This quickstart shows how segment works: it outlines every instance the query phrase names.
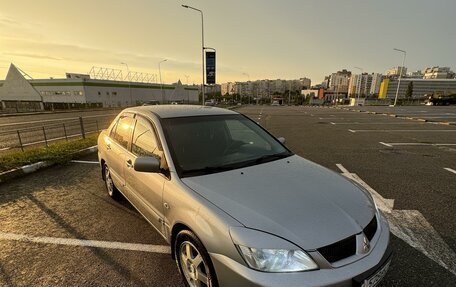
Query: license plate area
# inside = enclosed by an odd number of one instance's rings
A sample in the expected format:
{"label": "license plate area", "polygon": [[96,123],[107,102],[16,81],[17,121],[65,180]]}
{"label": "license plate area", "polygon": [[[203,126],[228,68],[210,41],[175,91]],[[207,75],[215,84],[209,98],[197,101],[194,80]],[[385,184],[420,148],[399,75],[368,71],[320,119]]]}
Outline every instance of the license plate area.
{"label": "license plate area", "polygon": [[385,264],[373,275],[365,280],[364,281],[361,285],[361,287],[376,287],[382,280],[385,276],[387,272],[391,262],[390,260]]}

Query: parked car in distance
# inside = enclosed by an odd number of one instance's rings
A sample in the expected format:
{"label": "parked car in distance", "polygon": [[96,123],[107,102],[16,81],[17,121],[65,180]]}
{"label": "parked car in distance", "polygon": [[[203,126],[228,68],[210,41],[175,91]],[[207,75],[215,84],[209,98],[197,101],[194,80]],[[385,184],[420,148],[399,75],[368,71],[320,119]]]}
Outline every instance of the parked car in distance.
{"label": "parked car in distance", "polygon": [[101,166],[101,172],[108,194],[113,198],[126,197],[131,203],[171,246],[171,256],[175,259],[185,286],[376,286],[384,276],[390,264],[389,229],[387,222],[375,204],[369,192],[357,184],[336,173],[296,155],[285,146],[283,138],[278,139],[246,116],[230,110],[204,106],[174,105],[131,107],[122,111],[106,130],[101,131],[98,140],[98,155]]}
{"label": "parked car in distance", "polygon": [[161,103],[157,100],[153,100],[145,102],[141,105],[145,106],[152,105],[158,105]]}
{"label": "parked car in distance", "polygon": [[279,102],[277,101],[273,101],[271,104],[271,106],[280,106]]}

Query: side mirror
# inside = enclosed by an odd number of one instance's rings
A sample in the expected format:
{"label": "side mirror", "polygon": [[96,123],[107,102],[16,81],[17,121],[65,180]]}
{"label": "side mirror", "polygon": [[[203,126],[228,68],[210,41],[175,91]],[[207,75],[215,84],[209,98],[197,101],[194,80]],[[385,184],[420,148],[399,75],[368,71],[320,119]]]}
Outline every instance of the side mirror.
{"label": "side mirror", "polygon": [[137,157],[134,163],[134,169],[135,171],[144,172],[156,173],[160,172],[160,160],[154,157]]}
{"label": "side mirror", "polygon": [[285,144],[286,141],[284,137],[279,137],[277,138],[279,141],[280,142],[283,144]]}

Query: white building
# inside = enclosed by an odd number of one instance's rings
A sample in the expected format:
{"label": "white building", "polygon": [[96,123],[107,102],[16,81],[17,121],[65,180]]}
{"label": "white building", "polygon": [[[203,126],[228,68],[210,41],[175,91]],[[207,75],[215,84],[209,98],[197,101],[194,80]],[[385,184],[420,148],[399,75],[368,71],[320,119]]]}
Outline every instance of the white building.
{"label": "white building", "polygon": [[406,76],[407,72],[407,68],[405,67],[398,66],[396,67],[391,68],[387,70],[386,70],[384,74],[389,77],[395,77],[400,75],[398,74],[402,74],[402,77]]}
{"label": "white building", "polygon": [[423,72],[424,76],[422,77],[425,79],[450,79],[455,78],[455,73],[451,71],[449,67],[441,67],[438,66],[434,67],[426,68]]}
{"label": "white building", "polygon": [[373,74],[370,74],[365,73],[361,74],[352,74],[350,80],[348,89],[348,93],[350,97],[356,97],[360,96],[364,97],[370,95],[371,88],[372,86]]}
{"label": "white building", "polygon": [[369,94],[372,96],[378,96],[380,89],[381,83],[383,79],[383,75],[380,73],[372,73],[371,76],[372,76],[371,83],[369,91]]}
{"label": "white building", "polygon": [[0,100],[2,109],[29,110],[61,108],[106,107],[124,107],[138,105],[148,102],[154,101],[162,103],[168,103],[176,101],[186,103],[198,103],[198,87],[184,85],[179,81],[174,85],[109,80],[103,80],[91,79],[89,75],[75,74],[67,74],[67,78],[57,79],[33,79],[27,80],[17,67],[11,64],[5,80],[0,82]]}

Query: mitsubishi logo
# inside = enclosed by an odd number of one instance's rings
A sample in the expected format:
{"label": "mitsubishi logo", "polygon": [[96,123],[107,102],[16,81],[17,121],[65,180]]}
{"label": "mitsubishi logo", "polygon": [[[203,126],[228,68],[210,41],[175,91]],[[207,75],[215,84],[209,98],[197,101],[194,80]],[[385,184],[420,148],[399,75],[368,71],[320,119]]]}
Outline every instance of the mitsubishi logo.
{"label": "mitsubishi logo", "polygon": [[369,252],[370,248],[370,243],[366,236],[364,236],[363,239],[363,252],[365,253]]}

